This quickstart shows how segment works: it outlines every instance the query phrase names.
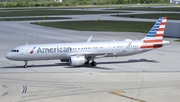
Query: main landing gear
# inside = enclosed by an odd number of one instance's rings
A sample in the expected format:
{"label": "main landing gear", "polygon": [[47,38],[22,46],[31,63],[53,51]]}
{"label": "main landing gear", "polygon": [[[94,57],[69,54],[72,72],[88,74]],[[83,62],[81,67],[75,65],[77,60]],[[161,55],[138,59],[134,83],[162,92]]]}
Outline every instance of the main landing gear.
{"label": "main landing gear", "polygon": [[91,64],[91,66],[95,67],[97,64],[95,61],[93,61],[89,64]]}
{"label": "main landing gear", "polygon": [[27,65],[28,61],[25,61],[24,69],[25,68],[27,68]]}
{"label": "main landing gear", "polygon": [[98,64],[94,61],[93,60],[90,64],[89,61],[89,60],[85,62],[85,64],[89,64],[94,67]]}

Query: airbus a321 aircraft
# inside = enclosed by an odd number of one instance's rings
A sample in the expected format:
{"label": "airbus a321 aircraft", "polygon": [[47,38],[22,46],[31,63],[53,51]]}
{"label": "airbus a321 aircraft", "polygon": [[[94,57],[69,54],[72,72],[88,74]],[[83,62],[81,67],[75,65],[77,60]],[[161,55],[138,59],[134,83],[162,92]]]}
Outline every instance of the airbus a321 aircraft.
{"label": "airbus a321 aircraft", "polygon": [[164,41],[163,38],[167,17],[162,17],[158,19],[158,20],[152,28],[144,38],[140,40],[133,40],[127,39],[124,41],[116,41],[96,42],[91,42],[92,35],[87,42],[71,43],[65,43],[45,44],[38,44],[28,45],[28,44],[16,47],[10,52],[6,55],[6,58],[10,60],[19,61],[24,61],[25,63],[24,68],[28,67],[27,66],[28,61],[43,60],[50,60],[59,59],[63,62],[69,62],[70,65],[75,66],[81,66],[85,64],[89,64],[89,62],[91,66],[95,66],[98,64],[94,61],[96,58],[107,57],[114,57],[132,55],[141,53],[152,50],[157,48],[161,48],[161,47],[170,43],[169,41]]}

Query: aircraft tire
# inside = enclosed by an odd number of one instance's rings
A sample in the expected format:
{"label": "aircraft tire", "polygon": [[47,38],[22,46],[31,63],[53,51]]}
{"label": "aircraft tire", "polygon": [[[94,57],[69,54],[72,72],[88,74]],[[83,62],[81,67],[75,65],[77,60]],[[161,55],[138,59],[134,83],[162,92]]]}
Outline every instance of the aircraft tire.
{"label": "aircraft tire", "polygon": [[97,64],[97,63],[93,61],[92,63],[91,61],[91,66],[95,67]]}

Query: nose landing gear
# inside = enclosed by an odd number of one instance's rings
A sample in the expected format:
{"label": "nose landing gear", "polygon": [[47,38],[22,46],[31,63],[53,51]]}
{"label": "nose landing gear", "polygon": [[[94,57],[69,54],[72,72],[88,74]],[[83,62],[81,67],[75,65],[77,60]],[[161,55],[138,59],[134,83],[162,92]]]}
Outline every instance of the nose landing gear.
{"label": "nose landing gear", "polygon": [[29,67],[27,65],[28,61],[25,61],[24,69],[25,68]]}

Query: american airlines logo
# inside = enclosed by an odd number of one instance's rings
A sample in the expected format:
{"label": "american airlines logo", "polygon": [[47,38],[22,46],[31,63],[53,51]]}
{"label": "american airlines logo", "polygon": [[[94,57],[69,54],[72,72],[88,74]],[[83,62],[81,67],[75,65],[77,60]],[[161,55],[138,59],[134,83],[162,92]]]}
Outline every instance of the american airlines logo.
{"label": "american airlines logo", "polygon": [[71,52],[72,48],[70,47],[60,47],[48,48],[44,48],[38,47],[37,53],[53,53],[66,52]]}
{"label": "american airlines logo", "polygon": [[34,50],[36,47],[35,45],[34,47],[30,52],[30,54],[33,54]]}

